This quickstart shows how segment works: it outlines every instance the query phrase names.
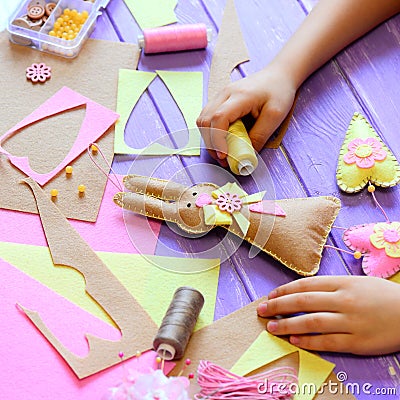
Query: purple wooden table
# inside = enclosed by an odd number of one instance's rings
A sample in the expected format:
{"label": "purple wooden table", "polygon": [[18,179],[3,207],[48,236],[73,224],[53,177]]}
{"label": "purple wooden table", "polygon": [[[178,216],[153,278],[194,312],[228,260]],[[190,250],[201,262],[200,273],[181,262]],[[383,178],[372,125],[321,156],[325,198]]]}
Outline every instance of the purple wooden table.
{"label": "purple wooden table", "polygon": [[[381,220],[381,216],[365,191],[357,195],[345,195],[339,192],[335,182],[335,172],[338,153],[351,116],[356,111],[362,112],[380,133],[399,159],[400,141],[396,140],[400,123],[400,96],[397,87],[400,58],[400,15],[388,21],[348,48],[318,71],[303,85],[293,118],[282,146],[277,150],[264,150],[261,155],[269,172],[277,198],[334,195],[340,198],[343,206],[336,225],[344,226]],[[306,16],[316,0],[271,0],[262,2],[257,0],[235,0],[251,61],[233,72],[233,79],[238,79],[260,69],[269,62]],[[266,294],[273,288],[299,277],[265,254],[249,259],[249,246],[243,243],[228,259],[222,262],[215,318],[223,316]],[[180,23],[204,22],[214,30],[214,38],[206,50],[175,54],[141,56],[139,70],[203,71],[205,81],[205,99],[210,62],[224,6],[225,0],[179,0],[176,12]],[[127,126],[126,141],[140,148],[165,135],[184,129],[183,119],[166,88],[157,79],[139,101]],[[360,384],[359,399],[369,398],[380,389],[384,398],[397,400],[400,396],[400,367],[398,355],[379,357],[361,357],[339,354],[322,354],[336,364],[335,372],[346,371],[348,378],[347,382]],[[185,238],[173,232],[164,224],[161,230],[157,254],[170,254],[168,248],[181,253],[181,257],[190,257],[207,248],[220,245],[229,255],[236,244],[223,231],[215,230],[200,240]],[[100,19],[92,37],[117,41],[135,42],[140,30],[122,0],[112,0]],[[172,156],[162,160],[156,157],[140,162],[140,168],[151,173],[154,166],[162,161],[162,167],[155,172],[156,176],[167,178],[186,167],[188,181],[209,181],[215,172],[211,160],[204,150],[200,157],[186,157]],[[331,249],[324,252],[319,275],[362,274],[359,261]],[[395,219],[399,204],[398,187],[376,192],[390,218]],[[113,166],[117,173],[126,174],[131,167],[134,157],[116,156]],[[328,241],[342,247],[341,232],[333,231]],[[240,179],[240,183],[251,192],[254,184],[252,178]],[[363,393],[361,386],[369,382],[371,394]],[[383,394],[392,388],[397,388],[397,394]]]}

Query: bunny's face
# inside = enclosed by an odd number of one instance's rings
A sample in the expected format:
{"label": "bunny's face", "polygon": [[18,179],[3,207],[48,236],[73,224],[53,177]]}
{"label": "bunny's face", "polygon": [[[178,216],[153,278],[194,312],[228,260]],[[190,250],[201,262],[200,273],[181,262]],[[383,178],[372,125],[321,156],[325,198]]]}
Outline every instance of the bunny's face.
{"label": "bunny's face", "polygon": [[218,187],[211,184],[199,184],[184,190],[177,201],[178,207],[178,225],[187,232],[199,233],[208,232],[212,227],[204,223],[204,210],[196,205],[196,201],[199,195],[205,193],[211,196],[211,193]]}

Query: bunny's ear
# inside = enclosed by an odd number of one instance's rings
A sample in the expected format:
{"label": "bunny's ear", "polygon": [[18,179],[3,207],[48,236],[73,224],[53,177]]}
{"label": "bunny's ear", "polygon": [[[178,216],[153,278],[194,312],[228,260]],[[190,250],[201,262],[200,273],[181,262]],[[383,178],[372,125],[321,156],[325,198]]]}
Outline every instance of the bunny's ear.
{"label": "bunny's ear", "polygon": [[151,196],[143,195],[139,193],[125,192],[120,192],[115,194],[113,199],[116,204],[122,208],[132,211],[141,215],[172,222],[177,222],[177,204],[175,203],[165,202],[157,198]]}
{"label": "bunny's ear", "polygon": [[127,190],[135,193],[139,193],[168,201],[175,201],[179,199],[179,198],[186,189],[186,187],[182,185],[175,182],[156,178],[137,175],[128,175],[123,178],[123,183]]}

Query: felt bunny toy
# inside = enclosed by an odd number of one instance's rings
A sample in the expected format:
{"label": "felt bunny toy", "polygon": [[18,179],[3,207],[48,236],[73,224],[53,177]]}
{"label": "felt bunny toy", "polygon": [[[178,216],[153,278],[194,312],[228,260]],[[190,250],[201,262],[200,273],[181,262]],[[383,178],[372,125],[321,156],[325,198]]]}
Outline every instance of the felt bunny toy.
{"label": "felt bunny toy", "polygon": [[305,276],[314,275],[318,271],[324,245],[333,223],[340,208],[340,201],[334,197],[316,197],[270,201],[262,201],[265,192],[248,195],[236,183],[229,183],[221,187],[211,183],[201,183],[188,188],[176,182],[135,175],[126,175],[123,181],[128,192],[119,192],[114,197],[114,202],[121,207],[142,215],[175,223],[186,232],[197,234],[207,232],[217,225],[219,225],[259,248],[299,274]]}

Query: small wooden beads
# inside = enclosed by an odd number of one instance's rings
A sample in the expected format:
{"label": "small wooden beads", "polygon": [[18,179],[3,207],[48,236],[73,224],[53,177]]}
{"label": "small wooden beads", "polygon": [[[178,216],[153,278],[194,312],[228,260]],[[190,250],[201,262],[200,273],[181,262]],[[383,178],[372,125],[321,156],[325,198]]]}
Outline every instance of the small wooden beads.
{"label": "small wooden beads", "polygon": [[69,167],[68,165],[65,169],[66,174],[70,174],[68,175],[72,174],[73,170],[73,167],[69,165]]}
{"label": "small wooden beads", "polygon": [[54,24],[53,29],[49,33],[50,36],[61,38],[67,40],[72,40],[76,38],[87,19],[89,15],[87,11],[78,12],[76,9],[69,10],[71,9],[66,8],[61,16],[57,18],[56,22]]}
{"label": "small wooden beads", "polygon": [[51,189],[50,193],[52,198],[54,198],[58,196],[58,190],[56,189]]}

